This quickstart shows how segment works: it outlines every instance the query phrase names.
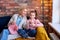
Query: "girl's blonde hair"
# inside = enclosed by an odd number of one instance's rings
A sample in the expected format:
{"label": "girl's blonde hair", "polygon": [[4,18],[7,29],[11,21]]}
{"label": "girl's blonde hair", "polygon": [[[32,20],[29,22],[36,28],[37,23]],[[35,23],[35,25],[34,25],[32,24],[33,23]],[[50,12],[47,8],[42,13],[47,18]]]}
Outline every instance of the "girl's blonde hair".
{"label": "girl's blonde hair", "polygon": [[18,11],[19,12],[23,11],[23,8],[19,8]]}
{"label": "girl's blonde hair", "polygon": [[27,11],[27,9],[25,8],[20,8],[19,7],[18,12],[24,11],[23,10]]}

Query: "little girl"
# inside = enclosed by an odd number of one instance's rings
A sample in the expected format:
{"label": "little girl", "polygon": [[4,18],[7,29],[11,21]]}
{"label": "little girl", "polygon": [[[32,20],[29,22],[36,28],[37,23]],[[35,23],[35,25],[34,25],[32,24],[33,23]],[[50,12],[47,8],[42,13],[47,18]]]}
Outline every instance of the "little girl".
{"label": "little girl", "polygon": [[30,14],[30,18],[31,19],[27,20],[27,28],[26,28],[28,31],[28,35],[31,37],[35,37],[36,33],[36,28],[44,25],[35,17],[37,16],[36,11],[31,11]]}

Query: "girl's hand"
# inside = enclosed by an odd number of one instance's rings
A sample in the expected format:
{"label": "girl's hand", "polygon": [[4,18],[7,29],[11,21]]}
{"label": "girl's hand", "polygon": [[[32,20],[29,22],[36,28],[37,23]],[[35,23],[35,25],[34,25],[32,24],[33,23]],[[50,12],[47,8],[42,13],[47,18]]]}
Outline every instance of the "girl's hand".
{"label": "girl's hand", "polygon": [[15,22],[11,22],[7,24],[9,25],[8,26],[15,24]]}
{"label": "girl's hand", "polygon": [[32,20],[28,23],[32,26],[35,26],[34,20],[33,22]]}
{"label": "girl's hand", "polygon": [[34,27],[35,25],[33,22],[32,26]]}
{"label": "girl's hand", "polygon": [[14,30],[18,30],[18,27],[16,26],[15,25]]}
{"label": "girl's hand", "polygon": [[14,30],[18,30],[18,27],[14,21],[12,24],[15,25]]}
{"label": "girl's hand", "polygon": [[12,23],[8,23],[8,28],[11,24],[12,26]]}

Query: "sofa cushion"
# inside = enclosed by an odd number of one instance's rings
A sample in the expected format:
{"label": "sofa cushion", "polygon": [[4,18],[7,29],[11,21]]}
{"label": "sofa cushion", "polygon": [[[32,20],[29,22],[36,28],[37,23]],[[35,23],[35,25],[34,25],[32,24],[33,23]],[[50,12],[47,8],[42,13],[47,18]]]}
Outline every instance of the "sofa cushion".
{"label": "sofa cushion", "polygon": [[8,36],[8,40],[16,39],[17,38],[22,37],[18,34],[13,34],[15,35],[9,34]]}

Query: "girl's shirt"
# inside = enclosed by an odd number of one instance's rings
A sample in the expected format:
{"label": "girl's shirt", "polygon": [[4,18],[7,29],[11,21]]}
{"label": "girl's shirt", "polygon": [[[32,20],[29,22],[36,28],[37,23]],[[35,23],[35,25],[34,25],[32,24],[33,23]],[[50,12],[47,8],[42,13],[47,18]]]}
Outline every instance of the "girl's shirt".
{"label": "girl's shirt", "polygon": [[28,21],[27,19],[27,29],[36,29],[36,27],[39,27],[44,25],[37,19],[32,19],[34,20],[29,19]]}

